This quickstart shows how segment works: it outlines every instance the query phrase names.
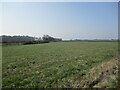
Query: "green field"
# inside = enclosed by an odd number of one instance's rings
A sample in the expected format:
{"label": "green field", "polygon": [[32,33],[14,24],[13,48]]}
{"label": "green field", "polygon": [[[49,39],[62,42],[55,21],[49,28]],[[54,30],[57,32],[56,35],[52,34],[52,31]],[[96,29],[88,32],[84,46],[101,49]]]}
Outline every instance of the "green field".
{"label": "green field", "polygon": [[2,58],[2,77],[3,82],[2,87],[5,88],[57,88],[66,88],[97,87],[115,87],[116,80],[117,72],[117,67],[118,43],[116,42],[54,42],[52,43],[41,44],[25,45],[19,45],[3,46],[2,49],[3,53]]}

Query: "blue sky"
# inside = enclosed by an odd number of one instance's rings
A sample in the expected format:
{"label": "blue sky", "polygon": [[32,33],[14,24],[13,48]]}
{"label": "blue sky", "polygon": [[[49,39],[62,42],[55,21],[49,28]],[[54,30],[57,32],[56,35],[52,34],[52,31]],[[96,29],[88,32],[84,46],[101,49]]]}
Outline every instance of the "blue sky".
{"label": "blue sky", "polygon": [[4,3],[0,4],[0,8],[2,5],[2,12],[0,12],[0,14],[2,18],[2,28],[2,34],[13,35],[29,35],[34,36],[41,37],[45,34],[47,34],[54,37],[59,37],[65,39],[113,39],[118,38],[118,3],[116,2],[44,2],[20,2],[22,3],[16,2],[17,3],[11,2],[12,3],[8,2],[9,3]]}

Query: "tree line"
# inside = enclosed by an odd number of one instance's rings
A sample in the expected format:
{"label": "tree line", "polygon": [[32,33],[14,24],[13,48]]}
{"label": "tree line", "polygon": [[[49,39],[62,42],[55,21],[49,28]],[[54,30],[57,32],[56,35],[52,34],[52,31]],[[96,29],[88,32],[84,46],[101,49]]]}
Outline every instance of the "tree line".
{"label": "tree line", "polygon": [[28,43],[32,44],[39,43],[44,43],[45,42],[46,43],[51,42],[55,42],[62,41],[62,39],[60,38],[55,38],[51,36],[47,35],[43,35],[43,37],[39,37],[25,36],[11,36],[4,35],[0,36],[1,41],[0,42],[5,43],[21,43],[30,44]]}

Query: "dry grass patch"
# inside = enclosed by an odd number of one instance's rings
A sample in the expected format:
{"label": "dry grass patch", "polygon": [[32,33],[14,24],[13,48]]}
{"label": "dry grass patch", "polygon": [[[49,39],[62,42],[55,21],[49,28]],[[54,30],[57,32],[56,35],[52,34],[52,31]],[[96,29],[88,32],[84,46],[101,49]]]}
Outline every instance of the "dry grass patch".
{"label": "dry grass patch", "polygon": [[111,84],[112,79],[113,80],[116,80],[117,76],[118,68],[118,60],[116,59],[112,60],[109,60],[111,61],[104,62],[101,64],[97,66],[96,66],[89,70],[90,71],[85,73],[87,74],[83,75],[82,79],[79,80],[79,79],[75,81],[73,85],[71,86],[73,87],[77,88],[75,87],[84,88],[109,88]]}

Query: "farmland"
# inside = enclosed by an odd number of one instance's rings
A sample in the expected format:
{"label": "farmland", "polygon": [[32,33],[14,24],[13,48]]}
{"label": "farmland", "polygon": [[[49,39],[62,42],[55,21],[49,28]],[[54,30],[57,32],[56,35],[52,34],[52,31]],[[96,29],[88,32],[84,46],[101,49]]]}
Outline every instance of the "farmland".
{"label": "farmland", "polygon": [[80,88],[101,87],[115,87],[113,83],[116,83],[117,71],[118,66],[117,68],[118,43],[116,42],[55,42],[51,43],[42,44],[24,45],[11,45],[3,46],[2,49],[2,78],[3,82],[2,87],[5,88],[57,88]]}

